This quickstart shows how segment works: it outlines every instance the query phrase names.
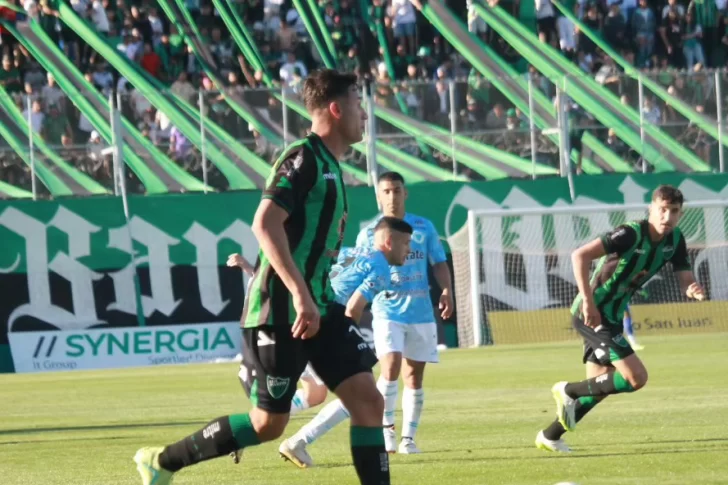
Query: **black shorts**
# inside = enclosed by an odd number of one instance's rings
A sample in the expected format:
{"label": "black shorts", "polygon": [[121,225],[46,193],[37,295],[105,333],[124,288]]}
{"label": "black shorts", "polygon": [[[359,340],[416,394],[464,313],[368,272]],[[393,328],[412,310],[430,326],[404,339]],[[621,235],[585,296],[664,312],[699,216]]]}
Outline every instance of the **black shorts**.
{"label": "black shorts", "polygon": [[556,18],[552,16],[539,19],[537,19],[537,32],[540,34],[545,34],[546,36],[557,35]]}
{"label": "black shorts", "polygon": [[580,132],[570,134],[569,142],[570,144],[570,148],[578,151],[581,152],[582,150],[583,145],[582,144],[583,132],[579,131]]}
{"label": "black shorts", "polygon": [[[602,327],[597,331],[587,326],[580,317],[575,315],[572,319],[572,324],[574,328],[584,339],[584,348],[583,363],[591,362],[603,366],[611,366],[613,362],[621,360],[635,353],[624,337],[622,327],[608,323],[603,323]],[[606,319],[602,315],[602,321],[606,322]]]}
{"label": "black shorts", "polygon": [[326,317],[321,319],[319,332],[313,338],[304,340],[292,336],[290,325],[263,326],[243,329],[243,360],[240,367],[239,378],[253,405],[270,413],[289,413],[292,398],[296,391],[298,381],[309,361],[315,371],[328,388],[333,391],[347,378],[362,372],[370,372],[377,361],[375,354],[361,336],[358,325],[344,314],[345,308],[341,305],[335,304],[329,307]]}

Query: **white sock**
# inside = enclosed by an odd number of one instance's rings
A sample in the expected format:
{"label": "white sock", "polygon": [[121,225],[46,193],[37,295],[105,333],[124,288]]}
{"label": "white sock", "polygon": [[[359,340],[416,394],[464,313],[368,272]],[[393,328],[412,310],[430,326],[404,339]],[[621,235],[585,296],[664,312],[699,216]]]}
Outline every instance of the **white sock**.
{"label": "white sock", "polygon": [[309,404],[302,389],[298,389],[294,395],[291,404],[290,415],[294,415],[309,408]]}
{"label": "white sock", "polygon": [[419,423],[424,401],[424,392],[422,388],[418,389],[412,389],[405,387],[403,391],[402,403],[403,415],[403,422],[402,437],[408,437],[414,439]]}
{"label": "white sock", "polygon": [[377,382],[377,388],[384,398],[384,409],[383,424],[385,427],[394,425],[395,421],[394,413],[396,406],[398,390],[398,381],[389,381],[380,376]]}
{"label": "white sock", "polygon": [[337,425],[349,417],[349,413],[338,398],[328,404],[308,423],[299,430],[290,440],[290,442],[295,442],[299,440],[304,440],[307,444],[311,444],[332,429]]}

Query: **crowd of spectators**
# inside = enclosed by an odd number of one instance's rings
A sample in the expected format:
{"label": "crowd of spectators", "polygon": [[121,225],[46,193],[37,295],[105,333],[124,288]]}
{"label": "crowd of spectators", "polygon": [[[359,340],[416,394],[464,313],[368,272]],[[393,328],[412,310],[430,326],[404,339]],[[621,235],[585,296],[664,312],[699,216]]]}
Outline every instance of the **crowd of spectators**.
{"label": "crowd of spectators", "polygon": [[[231,109],[220,92],[236,92],[271,121],[282,122],[282,107],[263,85],[263,74],[250,66],[236,46],[211,0],[183,0],[211,51],[224,86],[214,84],[174,26],[168,21],[156,0],[8,0],[25,10],[23,15],[0,5],[0,18],[15,23],[35,18],[95,89],[105,94],[122,93],[124,115],[164,152],[193,173],[200,172],[200,154],[174,124],[59,18],[58,2],[65,1],[119,51],[267,160],[280,153]],[[550,163],[557,159],[557,147],[540,135],[532,148],[528,121],[494,85],[493,80],[482,78],[429,23],[410,0],[318,0],[318,5],[331,34],[340,67],[373,79],[373,102],[399,110],[404,107],[412,117],[449,129],[454,119],[457,131],[529,159],[531,150]],[[727,0],[562,0],[563,4],[618,52],[675,95],[708,116],[717,117],[716,87],[710,69],[725,66],[728,42]],[[4,28],[0,27],[0,84],[14,98],[38,135],[95,178],[108,179],[109,162],[102,153],[105,144],[90,122],[27,51]],[[560,49],[579,66],[637,110],[643,110],[645,121],[662,125],[707,161],[716,144],[648,90],[640,107],[637,85],[549,0],[535,0],[531,7],[522,0],[500,0],[500,6],[528,24],[532,19],[542,41]],[[230,3],[249,27],[267,69],[272,73],[278,88],[299,94],[303,78],[322,61],[292,0],[238,0]],[[445,1],[488,46],[527,76],[530,71],[535,88],[554,100],[556,87],[522,60],[516,51],[474,14],[467,0]],[[419,144],[380,121],[377,132],[403,149],[417,153]],[[607,142],[614,134],[583,113],[573,119]],[[0,161],[1,173],[23,172],[16,160],[6,145]],[[292,135],[299,135],[305,125],[289,112]],[[453,166],[448,153],[434,152],[444,167]],[[624,156],[639,164],[639,159],[625,147]],[[23,186],[26,176],[9,175]],[[385,48],[391,56],[386,63]],[[451,98],[451,82],[456,96]]]}

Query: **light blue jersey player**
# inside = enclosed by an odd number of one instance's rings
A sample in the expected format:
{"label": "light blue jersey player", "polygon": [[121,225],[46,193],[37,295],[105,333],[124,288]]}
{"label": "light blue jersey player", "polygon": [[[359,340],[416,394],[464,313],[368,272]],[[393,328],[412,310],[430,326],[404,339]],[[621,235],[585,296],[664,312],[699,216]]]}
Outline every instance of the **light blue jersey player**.
{"label": "light blue jersey player", "polygon": [[[337,302],[346,306],[346,315],[353,320],[350,331],[359,331],[357,324],[366,306],[383,292],[391,292],[396,290],[396,284],[391,280],[390,268],[400,267],[404,264],[409,254],[413,228],[405,221],[392,217],[381,217],[374,226],[372,244],[366,247],[348,248],[342,249],[330,273],[331,281]],[[279,451],[282,456],[303,469],[312,465],[312,459],[306,451],[306,447],[350,415],[339,400],[335,400],[322,409],[316,417],[293,436],[280,444]],[[301,378],[304,387],[297,391],[293,399],[291,414],[323,402],[326,396],[326,389],[309,364]]]}
{"label": "light blue jersey player", "polygon": [[[445,253],[433,224],[427,219],[404,212],[407,193],[402,175],[395,172],[388,172],[380,176],[377,186],[377,197],[385,216],[402,218],[413,227],[411,250],[403,267],[391,267],[391,276],[396,288],[378,295],[372,304],[374,344],[380,362],[381,372],[377,385],[385,400],[385,411],[383,419],[386,450],[391,453],[398,452],[407,454],[420,452],[413,440],[420,420],[424,397],[422,382],[426,362],[438,362],[437,337],[437,327],[430,294],[428,271],[431,265],[436,282],[442,291],[439,300],[442,319],[448,319],[452,312],[453,304],[450,273]],[[394,413],[396,405],[399,375],[401,370],[404,377],[404,388],[402,402],[403,417],[402,438],[397,449],[394,425]],[[364,247],[373,245],[373,232],[379,217],[360,232],[356,247]]]}

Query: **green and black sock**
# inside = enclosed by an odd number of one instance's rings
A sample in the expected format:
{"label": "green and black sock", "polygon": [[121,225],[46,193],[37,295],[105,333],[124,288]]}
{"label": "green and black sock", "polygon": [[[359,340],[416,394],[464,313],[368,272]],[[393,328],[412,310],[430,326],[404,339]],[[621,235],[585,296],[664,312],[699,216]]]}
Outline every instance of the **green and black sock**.
{"label": "green and black sock", "polygon": [[590,396],[601,397],[613,394],[633,392],[634,388],[620,373],[615,371],[606,373],[599,376],[574,383],[568,383],[565,388],[565,393],[573,399]]}
{"label": "green and black sock", "polygon": [[361,485],[390,485],[389,459],[385,449],[383,431],[381,426],[373,427],[351,426],[351,448],[354,465]]}
{"label": "green and black sock", "polygon": [[[575,409],[575,417],[577,423],[602,400],[592,396],[588,396],[586,397],[582,397],[578,399]],[[550,426],[543,431],[544,437],[550,440],[559,440],[566,431],[557,418]]]}
{"label": "green and black sock", "polygon": [[238,414],[217,418],[195,433],[173,444],[166,447],[159,457],[159,463],[161,467],[172,472],[176,472],[181,469],[200,462],[226,455],[243,448],[260,444],[248,414]]}

